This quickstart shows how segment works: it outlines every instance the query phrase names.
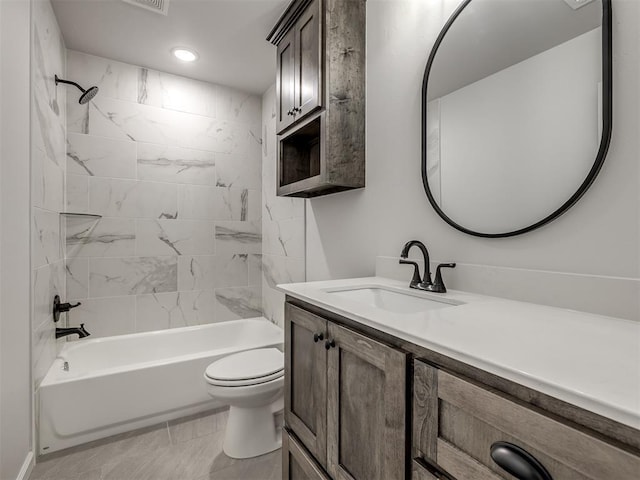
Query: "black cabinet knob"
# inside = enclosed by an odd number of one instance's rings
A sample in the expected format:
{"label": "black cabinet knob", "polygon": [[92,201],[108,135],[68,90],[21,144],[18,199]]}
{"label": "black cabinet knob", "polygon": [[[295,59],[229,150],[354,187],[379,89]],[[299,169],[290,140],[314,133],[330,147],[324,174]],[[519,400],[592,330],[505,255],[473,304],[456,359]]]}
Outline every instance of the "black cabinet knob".
{"label": "black cabinet knob", "polygon": [[499,441],[492,444],[490,450],[490,455],[494,462],[507,472],[520,480],[553,480],[551,476],[542,464],[532,455],[517,445],[506,442]]}
{"label": "black cabinet knob", "polygon": [[331,348],[335,347],[335,342],[332,338],[332,340],[326,340],[325,345],[325,349],[328,350]]}
{"label": "black cabinet knob", "polygon": [[320,333],[314,333],[313,338],[315,343],[317,343],[322,340],[324,339],[324,335],[321,331]]}

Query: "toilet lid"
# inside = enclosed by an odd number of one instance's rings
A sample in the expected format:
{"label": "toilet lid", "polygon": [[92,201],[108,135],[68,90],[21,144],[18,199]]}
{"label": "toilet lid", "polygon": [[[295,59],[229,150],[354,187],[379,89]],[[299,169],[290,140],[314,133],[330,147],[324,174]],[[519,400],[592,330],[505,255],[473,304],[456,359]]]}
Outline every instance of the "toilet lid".
{"label": "toilet lid", "polygon": [[212,380],[219,380],[227,382],[236,382],[250,380],[266,380],[265,376],[271,378],[277,378],[283,374],[284,364],[284,356],[282,352],[275,348],[264,348],[260,349],[250,350],[227,356],[210,364],[206,370],[205,375]]}

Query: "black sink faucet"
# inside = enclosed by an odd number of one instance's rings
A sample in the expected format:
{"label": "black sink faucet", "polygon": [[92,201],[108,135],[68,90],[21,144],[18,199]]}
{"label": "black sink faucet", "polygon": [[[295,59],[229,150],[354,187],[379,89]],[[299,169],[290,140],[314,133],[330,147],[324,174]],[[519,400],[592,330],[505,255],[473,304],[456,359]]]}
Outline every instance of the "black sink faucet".
{"label": "black sink faucet", "polygon": [[84,328],[84,322],[78,327],[60,328],[56,328],[55,335],[56,338],[64,337],[69,335],[76,334],[81,338],[86,337],[90,335]]}
{"label": "black sink faucet", "polygon": [[[404,245],[401,254],[400,264],[409,264],[414,266],[414,273],[410,285],[411,288],[426,290],[428,286],[432,285],[431,277],[429,269],[430,269],[430,260],[427,248],[423,243],[417,240],[411,240]],[[422,278],[420,277],[418,263],[408,260],[407,260],[410,249],[416,245],[422,252],[424,264],[424,274]]]}
{"label": "black sink faucet", "polygon": [[[430,260],[427,248],[423,243],[417,240],[411,240],[404,245],[401,254],[400,264],[409,264],[414,266],[414,270],[412,279],[410,283],[410,287],[415,289],[424,290],[436,293],[446,293],[446,288],[442,279],[441,272],[441,268],[453,268],[457,265],[454,263],[439,264],[437,268],[435,283],[431,281],[430,266]],[[424,274],[421,279],[418,264],[413,261],[407,260],[409,252],[413,246],[417,246],[422,252],[424,263]]]}

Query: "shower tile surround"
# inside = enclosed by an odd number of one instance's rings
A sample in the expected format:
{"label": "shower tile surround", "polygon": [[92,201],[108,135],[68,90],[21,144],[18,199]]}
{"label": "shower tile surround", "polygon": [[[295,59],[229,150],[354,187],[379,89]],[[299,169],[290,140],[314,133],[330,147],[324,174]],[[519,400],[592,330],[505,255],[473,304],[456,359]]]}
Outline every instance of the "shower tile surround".
{"label": "shower tile surround", "polygon": [[51,307],[53,297],[56,293],[64,296],[65,288],[64,259],[61,241],[63,230],[59,214],[64,209],[66,160],[66,99],[67,91],[65,87],[55,87],[54,78],[56,74],[64,77],[66,68],[65,45],[49,1],[34,1],[32,9],[32,43],[31,66],[32,70],[31,105],[31,219],[32,226],[31,255],[32,303],[31,307],[32,349],[32,364],[34,389],[40,384],[56,355],[57,351]]}
{"label": "shower tile surround", "polygon": [[275,85],[263,94],[262,102],[263,148],[262,223],[263,240],[262,245],[262,290],[264,316],[284,329],[284,294],[275,289],[276,284],[302,282],[306,280],[305,247],[305,199],[276,196],[277,175],[276,168],[276,106]]}
{"label": "shower tile surround", "polygon": [[262,249],[261,197],[262,185],[260,98],[229,88],[184,78],[73,51],[67,51],[67,76],[82,85],[98,85],[101,91],[89,105],[78,105],[76,97],[69,94],[66,149],[67,211],[103,215],[102,220],[70,216],[66,221],[66,276],[68,300],[83,303],[70,313],[71,324],[85,323],[88,331],[95,337],[186,326],[262,315],[261,257]]}

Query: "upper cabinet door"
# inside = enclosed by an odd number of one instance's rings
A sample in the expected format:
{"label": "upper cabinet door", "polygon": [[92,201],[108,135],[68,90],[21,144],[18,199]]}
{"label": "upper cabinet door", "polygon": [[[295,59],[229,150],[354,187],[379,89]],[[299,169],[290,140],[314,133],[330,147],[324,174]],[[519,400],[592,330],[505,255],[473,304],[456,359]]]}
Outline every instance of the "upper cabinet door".
{"label": "upper cabinet door", "polygon": [[277,122],[277,132],[279,133],[292,124],[294,120],[296,71],[295,62],[296,57],[295,36],[295,30],[291,30],[280,42],[277,47],[277,76],[276,80]]}
{"label": "upper cabinet door", "polygon": [[295,29],[295,44],[296,48],[295,75],[295,122],[321,106],[321,38],[321,19],[320,0],[314,0],[298,20]]}
{"label": "upper cabinet door", "polygon": [[287,426],[323,467],[326,466],[326,427],[327,419],[326,384],[327,378],[325,341],[327,333],[327,321],[324,319],[290,304],[286,302],[285,307],[285,422]]}
{"label": "upper cabinet door", "polygon": [[406,354],[345,328],[329,323],[327,389],[327,445],[328,471],[334,480],[405,480],[406,436]]}

